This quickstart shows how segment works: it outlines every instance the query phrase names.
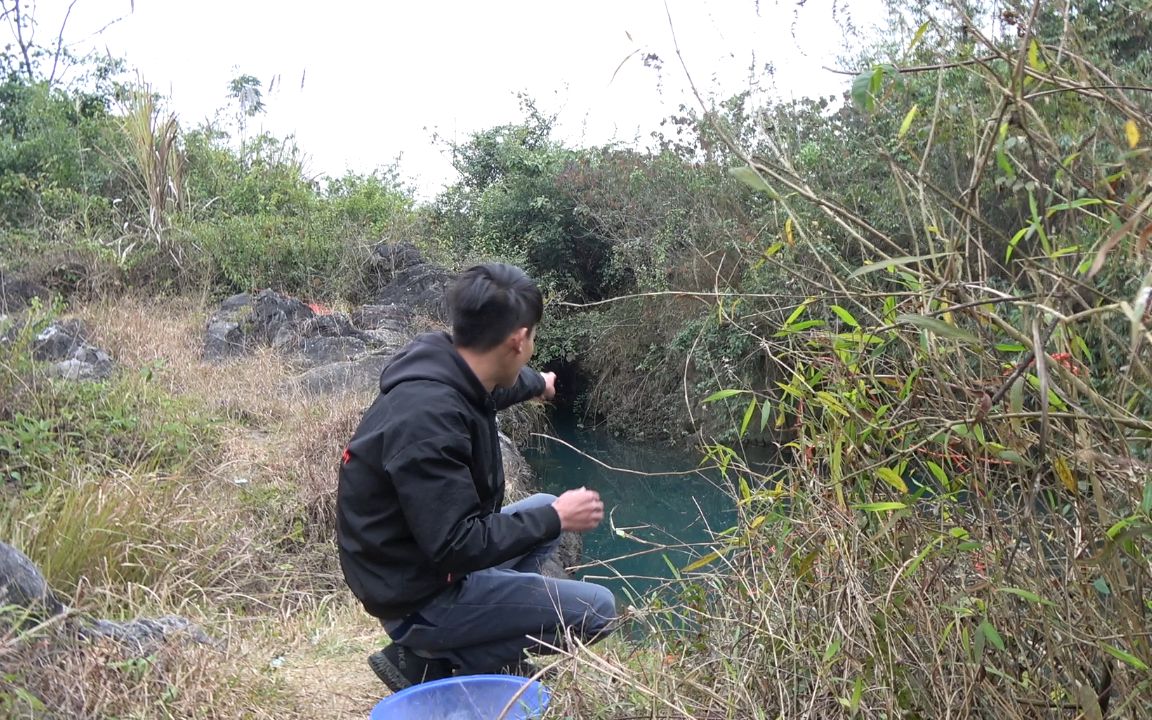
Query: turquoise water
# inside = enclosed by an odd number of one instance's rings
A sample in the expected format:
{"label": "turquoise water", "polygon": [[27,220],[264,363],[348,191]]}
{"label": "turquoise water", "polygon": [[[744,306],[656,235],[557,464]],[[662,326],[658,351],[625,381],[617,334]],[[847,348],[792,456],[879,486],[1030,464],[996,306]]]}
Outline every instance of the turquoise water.
{"label": "turquoise water", "polygon": [[543,447],[524,451],[544,491],[556,494],[582,486],[597,490],[605,503],[606,520],[595,530],[584,535],[584,566],[577,570],[577,577],[609,586],[622,601],[645,596],[673,576],[669,564],[680,569],[698,555],[706,553],[711,535],[731,526],[735,519],[734,499],[720,486],[718,478],[691,471],[699,467],[700,455],[689,448],[671,448],[662,444],[638,444],[621,441],[605,431],[580,427],[572,418],[560,414],[553,418],[552,434],[610,466],[655,474],[643,476],[607,469],[576,451],[547,439],[539,440]]}

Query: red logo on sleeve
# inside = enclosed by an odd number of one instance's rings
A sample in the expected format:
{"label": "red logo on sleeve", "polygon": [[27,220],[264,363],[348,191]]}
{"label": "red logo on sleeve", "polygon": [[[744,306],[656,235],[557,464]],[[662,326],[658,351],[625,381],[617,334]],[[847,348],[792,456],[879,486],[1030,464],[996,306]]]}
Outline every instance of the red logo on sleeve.
{"label": "red logo on sleeve", "polygon": [[343,450],[342,457],[342,464],[346,464],[350,461],[352,456],[349,448],[347,447]]}

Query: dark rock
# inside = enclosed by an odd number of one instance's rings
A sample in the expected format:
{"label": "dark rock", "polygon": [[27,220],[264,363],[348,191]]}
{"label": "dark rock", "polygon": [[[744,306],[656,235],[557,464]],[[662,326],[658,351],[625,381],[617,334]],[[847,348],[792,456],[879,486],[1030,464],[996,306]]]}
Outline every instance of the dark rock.
{"label": "dark rock", "polygon": [[82,357],[69,359],[53,364],[50,369],[50,373],[58,377],[69,380],[102,380],[111,377],[115,366],[108,354],[98,349],[90,348],[82,353]]}
{"label": "dark rock", "polygon": [[448,319],[447,306],[444,295],[456,275],[443,268],[428,263],[404,269],[396,273],[392,282],[383,287],[375,299],[376,304],[398,304],[410,307],[413,311],[442,321]]}
{"label": "dark rock", "polygon": [[357,327],[363,330],[388,330],[396,332],[406,332],[411,318],[411,311],[399,305],[382,305],[370,304],[361,306],[352,312],[351,321]]}
{"label": "dark rock", "polygon": [[216,319],[210,319],[206,329],[205,345],[203,354],[206,359],[213,360],[221,360],[228,357],[242,354],[248,349],[245,343],[244,335],[239,323]]}
{"label": "dark rock", "polygon": [[51,616],[63,612],[64,606],[51,589],[40,570],[22,551],[0,540],[0,607],[14,606],[28,610],[35,616]]}
{"label": "dark rock", "polygon": [[242,326],[250,313],[253,297],[248,292],[228,297],[207,321],[204,355],[206,359],[219,360],[244,353],[249,349]]}
{"label": "dark rock", "polygon": [[299,322],[316,316],[309,306],[298,300],[267,289],[254,295],[246,293],[235,295],[225,300],[207,322],[203,356],[210,360],[220,360],[244,354],[257,347],[271,345],[278,336]]}
{"label": "dark rock", "polygon": [[345,362],[354,360],[368,352],[368,346],[363,340],[353,337],[317,337],[304,339],[299,342],[297,350],[304,360],[306,365],[315,367],[338,362]]}
{"label": "dark rock", "polygon": [[380,288],[375,301],[379,305],[395,304],[409,308],[415,312],[441,320],[447,319],[446,305],[444,301],[444,292],[453,279],[454,274],[443,268],[428,262],[417,248],[408,243],[380,244],[374,249],[371,270],[375,275],[376,285]]}
{"label": "dark rock", "polygon": [[34,359],[53,363],[50,368],[50,374],[70,380],[98,380],[110,377],[114,369],[114,363],[108,353],[89,344],[87,340],[87,332],[80,321],[71,319],[54,322],[39,333],[34,340],[32,351]]}
{"label": "dark rock", "polygon": [[307,371],[293,379],[292,384],[298,390],[309,395],[321,395],[347,391],[368,393],[378,389],[380,374],[392,356],[394,351],[380,352],[371,354],[352,361],[330,363]]}
{"label": "dark rock", "polygon": [[346,315],[338,313],[324,315],[319,315],[294,323],[289,323],[281,325],[271,343],[274,348],[284,351],[293,351],[301,349],[304,340],[320,338],[353,338],[367,343],[368,338],[364,332],[356,327]]}
{"label": "dark rock", "polygon": [[50,298],[51,294],[50,290],[42,285],[24,279],[11,273],[0,271],[0,313],[12,313],[25,309],[30,305],[33,298],[37,298],[46,303]]}
{"label": "dark rock", "polygon": [[309,306],[299,300],[268,290],[263,290],[255,296],[248,320],[249,326],[245,334],[258,338],[265,344],[270,344],[283,326],[314,317],[315,314]]}
{"label": "dark rock", "polygon": [[186,639],[198,643],[216,647],[220,647],[218,643],[208,636],[202,628],[185,618],[178,616],[163,616],[158,618],[138,618],[126,621],[117,621],[100,619],[84,625],[78,630],[81,636],[90,640],[101,638],[107,638],[117,643],[125,654],[133,658],[146,657],[156,653],[165,646],[177,639]]}
{"label": "dark rock", "polygon": [[394,279],[394,273],[419,265],[427,264],[427,260],[418,248],[407,242],[398,243],[381,243],[373,249],[371,264],[381,275],[385,282],[389,282]]}
{"label": "dark rock", "polygon": [[33,347],[33,356],[36,360],[45,361],[60,361],[73,358],[76,352],[87,346],[87,331],[79,320],[68,319],[52,323],[36,336]]}
{"label": "dark rock", "polygon": [[580,533],[568,532],[563,532],[555,553],[544,562],[541,569],[541,574],[558,578],[571,578],[574,574],[573,568],[581,564],[583,556],[583,537]]}

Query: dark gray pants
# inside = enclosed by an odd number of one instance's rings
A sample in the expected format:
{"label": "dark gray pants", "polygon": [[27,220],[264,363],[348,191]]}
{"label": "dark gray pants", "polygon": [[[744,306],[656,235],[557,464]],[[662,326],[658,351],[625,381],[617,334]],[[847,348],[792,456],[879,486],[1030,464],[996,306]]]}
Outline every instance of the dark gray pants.
{"label": "dark gray pants", "polygon": [[[539,574],[541,564],[553,550],[557,540],[539,546],[525,555],[496,567],[470,573],[407,619],[382,623],[394,641],[428,657],[448,659],[463,674],[491,673],[521,660],[526,649],[543,655],[553,651],[539,644],[541,640],[561,648],[566,630],[586,642],[595,642],[608,635],[617,616],[614,596],[607,588],[586,582],[546,577]],[[503,508],[504,513],[552,503],[556,499],[554,495],[538,494]]]}

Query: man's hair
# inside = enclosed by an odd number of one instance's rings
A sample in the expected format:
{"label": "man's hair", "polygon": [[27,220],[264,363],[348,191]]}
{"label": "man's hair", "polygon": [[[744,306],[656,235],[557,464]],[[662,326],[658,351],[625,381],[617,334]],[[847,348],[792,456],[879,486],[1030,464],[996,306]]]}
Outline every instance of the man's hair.
{"label": "man's hair", "polygon": [[540,290],[520,268],[502,263],[486,263],[471,267],[460,275],[450,289],[447,298],[454,342],[457,346],[483,352],[494,348],[519,328],[526,327],[531,331],[541,320],[543,312],[543,298]]}

